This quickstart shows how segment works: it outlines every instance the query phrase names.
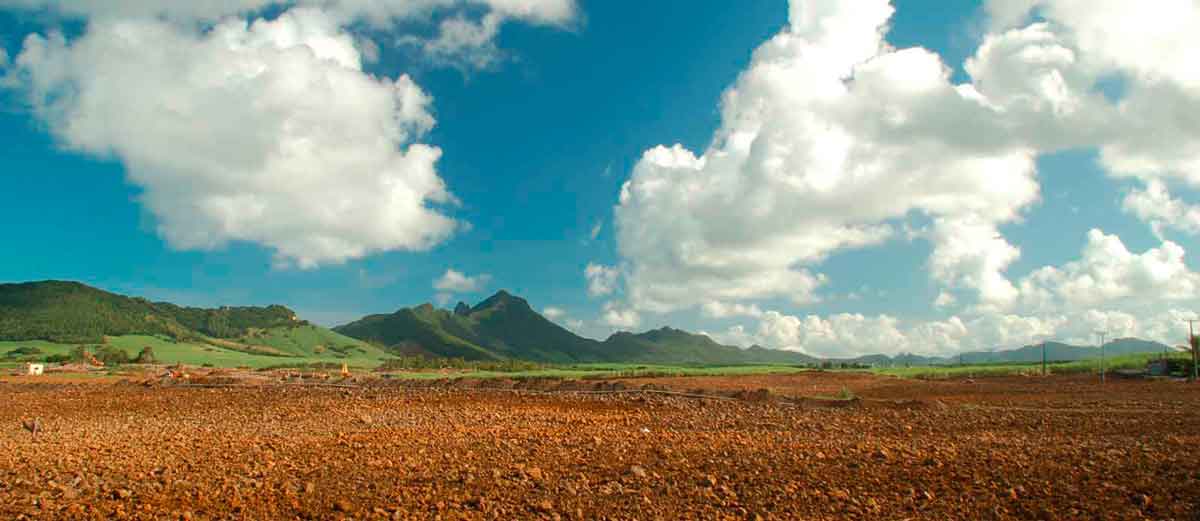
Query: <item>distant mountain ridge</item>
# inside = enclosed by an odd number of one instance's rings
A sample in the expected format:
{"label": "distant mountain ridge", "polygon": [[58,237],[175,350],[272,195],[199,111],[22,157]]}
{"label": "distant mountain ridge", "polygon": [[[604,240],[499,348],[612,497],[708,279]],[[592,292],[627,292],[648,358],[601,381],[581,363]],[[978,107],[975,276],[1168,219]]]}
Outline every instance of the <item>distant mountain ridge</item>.
{"label": "distant mountain ridge", "polygon": [[617,363],[690,364],[809,363],[816,359],[799,353],[758,348],[746,349],[718,344],[709,337],[670,328],[664,328],[637,334],[625,332],[616,333],[603,342],[579,336],[538,314],[525,300],[502,290],[471,308],[460,302],[453,311],[438,309],[429,304],[399,310],[393,314],[372,315],[346,325],[335,327],[335,331],[350,337],[382,345],[395,352],[438,357],[461,357],[471,360],[497,360],[514,359],[552,363],[612,362]]}
{"label": "distant mountain ridge", "polygon": [[[76,282],[47,281],[0,285],[0,341],[42,340],[61,343],[100,343],[108,336],[145,335],[200,342],[274,356],[302,356],[351,350],[381,357],[389,354],[463,358],[469,360],[521,360],[549,363],[605,362],[659,364],[769,364],[930,365],[969,363],[1039,362],[1042,358],[1041,344],[1004,351],[978,351],[947,357],[867,355],[855,358],[824,359],[792,351],[722,345],[708,336],[666,327],[641,333],[619,332],[602,341],[582,337],[539,315],[526,300],[501,290],[473,307],[461,302],[452,311],[425,304],[388,314],[372,315],[331,330],[309,324],[285,306],[196,308],[114,294]],[[1047,342],[1046,358],[1051,361],[1074,361],[1099,357],[1100,348]],[[1173,350],[1165,344],[1125,337],[1105,344],[1108,356]]]}

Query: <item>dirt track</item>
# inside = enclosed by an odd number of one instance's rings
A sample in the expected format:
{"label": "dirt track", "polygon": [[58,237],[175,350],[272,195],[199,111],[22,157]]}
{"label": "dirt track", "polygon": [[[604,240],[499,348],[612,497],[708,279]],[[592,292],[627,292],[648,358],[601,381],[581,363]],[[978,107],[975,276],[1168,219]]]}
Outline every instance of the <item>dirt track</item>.
{"label": "dirt track", "polygon": [[[1200,460],[1194,454],[1200,442],[1200,386],[1166,382],[1113,382],[1103,388],[1083,378],[919,382],[859,375],[816,374],[772,377],[657,379],[643,382],[679,389],[769,389],[778,395],[834,395],[844,386],[866,400],[850,408],[799,407],[778,402],[709,401],[665,396],[530,394],[472,390],[409,389],[387,385],[362,389],[188,389],[111,385],[0,385],[0,494],[0,518],[372,519],[756,519],[1200,519]],[[45,430],[37,442],[19,424],[21,410],[42,417]]]}

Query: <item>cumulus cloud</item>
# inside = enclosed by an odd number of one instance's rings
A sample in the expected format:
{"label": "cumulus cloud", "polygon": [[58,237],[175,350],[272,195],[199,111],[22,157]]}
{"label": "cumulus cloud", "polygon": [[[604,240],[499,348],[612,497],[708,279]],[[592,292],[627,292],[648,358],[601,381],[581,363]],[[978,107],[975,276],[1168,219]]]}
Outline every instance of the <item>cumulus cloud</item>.
{"label": "cumulus cloud", "polygon": [[1119,237],[1094,229],[1088,233],[1088,241],[1079,260],[1067,263],[1061,267],[1048,266],[1037,270],[1021,281],[1020,287],[1023,308],[1030,310],[1058,309],[1062,310],[1085,309],[1116,304],[1126,308],[1137,308],[1162,302],[1194,301],[1200,293],[1200,275],[1190,270],[1184,261],[1185,251],[1181,246],[1169,241],[1139,254],[1130,252]]}
{"label": "cumulus cloud", "polygon": [[1110,338],[1135,336],[1172,344],[1180,338],[1182,319],[1196,316],[1185,309],[1195,304],[1200,293],[1200,274],[1186,267],[1183,248],[1169,241],[1140,253],[1130,252],[1119,237],[1092,229],[1079,258],[1060,266],[1046,266],[1034,271],[1017,284],[1021,313],[1007,313],[981,309],[939,320],[906,321],[887,315],[840,314],[795,316],[770,310],[756,315],[757,327],[737,325],[718,335],[718,339],[744,346],[757,344],[773,348],[796,350],[827,356],[849,356],[875,353],[894,354],[909,352],[930,355],[948,355],[966,350],[1013,348],[1049,339],[1080,344],[1093,343],[1096,331],[1107,331]]}
{"label": "cumulus cloud", "polygon": [[605,304],[601,317],[600,322],[605,325],[616,328],[629,329],[635,328],[640,322],[640,316],[635,310],[623,306],[616,302],[609,302]]}
{"label": "cumulus cloud", "polygon": [[1180,179],[1194,186],[1200,185],[1200,127],[1195,118],[1178,116],[1200,112],[1200,72],[1193,65],[1194,60],[1190,50],[1200,46],[1200,4],[1190,0],[1164,0],[1152,6],[1119,0],[1080,2],[1072,0],[990,0],[987,5],[999,25],[1012,27],[1023,24],[1034,10],[1057,33],[1055,44],[1074,54],[1074,74],[1087,83],[1106,77],[1122,80],[1124,93],[1116,105],[1099,107],[1100,113],[1111,112],[1098,127],[1076,126],[1072,129],[1089,137],[1091,145],[1100,147],[1102,163],[1115,177],[1133,177],[1148,181],[1170,178]]}
{"label": "cumulus cloud", "polygon": [[[1114,273],[1082,274],[1080,266],[1049,267],[1017,284],[1007,272],[1022,252],[999,231],[1041,198],[1035,162],[1040,154],[1069,149],[1096,148],[1108,174],[1142,183],[1127,195],[1124,209],[1150,223],[1161,238],[1164,228],[1194,233],[1200,228],[1200,209],[1168,193],[1168,183],[1200,184],[1200,119],[1180,114],[1200,114],[1200,73],[1191,64],[1191,49],[1200,47],[1200,4],[1187,0],[1166,0],[1152,7],[1118,0],[1084,3],[1071,0],[990,0],[986,5],[993,23],[964,67],[970,82],[955,85],[939,56],[922,48],[898,49],[886,43],[887,22],[894,10],[888,1],[791,0],[789,25],[755,51],[749,66],[721,98],[721,125],[703,152],[665,144],[646,151],[622,189],[614,219],[628,306],[639,311],[664,312],[697,307],[708,317],[750,316],[766,322],[766,312],[748,312],[755,301],[787,297],[800,305],[818,300],[815,291],[826,283],[820,264],[835,252],[876,246],[899,234],[932,242],[928,273],[940,288],[935,308],[959,307],[971,314],[959,322],[994,331],[989,338],[998,342],[1034,331],[1059,330],[1089,311],[1132,313],[1142,325],[1169,310],[1087,309],[1097,301],[1078,295],[1089,279]],[[948,346],[957,325],[939,321],[905,329],[886,316],[850,316],[813,322],[808,340],[872,338],[849,330],[858,323],[911,337],[917,332]],[[1127,253],[1124,277],[1140,273],[1141,283],[1103,289],[1113,295],[1159,287],[1155,273],[1180,273],[1182,251],[1166,243],[1142,255]],[[743,328],[727,334],[781,339],[793,324],[780,316],[764,331]],[[1022,306],[1044,306],[1055,300],[1054,316],[1024,316]],[[1121,241],[1100,235],[1090,247],[1105,248]],[[1105,81],[1122,85],[1121,92],[1106,92]],[[914,217],[927,228],[911,234]],[[1086,251],[1082,263],[1098,268]]]}
{"label": "cumulus cloud", "polygon": [[[425,250],[444,241],[463,225],[447,214],[457,202],[436,171],[443,150],[421,141],[435,124],[431,96],[406,75],[389,78],[365,73],[362,65],[376,47],[348,30],[358,21],[381,24],[428,15],[436,10],[476,6],[495,20],[519,19],[540,24],[564,25],[575,16],[574,0],[342,0],[161,2],[145,0],[0,0],[0,7],[50,10],[63,16],[87,18],[86,32],[70,41],[59,32],[30,35],[6,71],[3,84],[27,94],[31,109],[66,148],[123,162],[130,182],[142,188],[140,199],[168,244],[179,249],[215,249],[235,241],[261,244],[274,252],[276,266],[309,268],[339,263],[388,250]],[[291,7],[273,19],[252,18],[269,6]]]}
{"label": "cumulus cloud", "polygon": [[741,316],[758,317],[764,314],[757,304],[725,303],[718,301],[711,301],[702,305],[701,308],[703,315],[711,318],[724,318]]}
{"label": "cumulus cloud", "polygon": [[1020,252],[999,235],[997,225],[1014,220],[1039,197],[1033,145],[1011,137],[998,108],[972,87],[951,85],[949,70],[934,53],[919,48],[895,50],[882,38],[893,9],[886,0],[847,3],[830,0],[792,1],[790,26],[755,51],[751,64],[722,98],[722,123],[709,148],[699,155],[678,145],[647,150],[622,190],[615,217],[620,252],[630,267],[626,283],[631,304],[640,310],[667,311],[704,304],[781,297],[808,304],[826,279],[814,267],[835,251],[878,245],[892,236],[912,211],[933,217],[933,275],[946,286],[977,291],[983,300],[1002,306],[1014,299],[1015,290],[1002,273]]}
{"label": "cumulus cloud", "polygon": [[[399,42],[416,46],[435,64],[467,68],[488,68],[498,63],[503,55],[495,43],[500,27],[511,19],[533,24],[566,27],[576,18],[578,9],[574,0],[227,0],[167,2],[152,0],[0,0],[0,8],[42,9],[68,17],[79,17],[91,19],[112,18],[162,18],[182,22],[212,22],[235,16],[251,16],[271,7],[309,7],[322,10],[343,26],[364,22],[377,28],[388,28],[399,22],[431,19],[434,13],[450,13],[440,23],[436,36],[431,39],[409,36],[398,38]],[[377,49],[372,41],[364,40],[365,47]]]}
{"label": "cumulus cloud", "polygon": [[105,20],[92,22],[84,36],[69,42],[59,33],[29,36],[15,61],[16,73],[28,93],[34,111],[66,147],[99,156],[113,156],[125,164],[130,180],[144,189],[141,200],[158,221],[158,231],[172,246],[183,249],[213,249],[231,241],[259,242],[275,251],[278,261],[307,268],[395,249],[423,250],[448,238],[459,225],[436,207],[455,201],[435,169],[441,149],[417,142],[435,123],[429,109],[432,98],[405,75],[393,80],[364,74],[354,40],[321,11],[297,8],[269,21],[223,21],[204,34],[156,20]]}
{"label": "cumulus cloud", "polygon": [[1190,204],[1172,196],[1164,182],[1159,180],[1149,180],[1144,188],[1136,188],[1130,191],[1123,200],[1123,209],[1149,224],[1157,237],[1163,240],[1166,230],[1171,229],[1193,235],[1200,234],[1200,205]]}
{"label": "cumulus cloud", "polygon": [[295,6],[319,8],[336,16],[341,20],[362,19],[380,26],[394,21],[426,16],[436,11],[464,7],[482,7],[504,18],[518,19],[545,25],[567,25],[577,16],[577,7],[574,0],[217,0],[165,2],[160,0],[0,0],[0,7],[51,11],[66,16],[90,18],[165,18],[184,21],[213,21],[232,16],[242,16],[255,13],[269,7],[278,6],[288,7]]}
{"label": "cumulus cloud", "polygon": [[584,273],[586,279],[588,283],[588,292],[590,296],[597,297],[612,294],[614,291],[620,276],[620,271],[616,268],[593,263],[589,263],[586,267]]}
{"label": "cumulus cloud", "polygon": [[482,274],[475,276],[469,276],[459,271],[452,269],[448,269],[445,273],[433,282],[433,288],[442,292],[449,293],[474,293],[482,290],[491,279],[491,276],[487,274]]}

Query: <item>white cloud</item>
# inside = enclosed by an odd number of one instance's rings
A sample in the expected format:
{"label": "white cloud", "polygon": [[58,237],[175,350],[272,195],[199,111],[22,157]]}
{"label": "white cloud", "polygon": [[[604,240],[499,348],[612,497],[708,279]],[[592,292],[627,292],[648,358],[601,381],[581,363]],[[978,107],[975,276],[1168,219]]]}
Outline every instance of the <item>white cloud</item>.
{"label": "white cloud", "polygon": [[1093,229],[1088,234],[1088,241],[1079,260],[1057,267],[1047,266],[1035,271],[1021,281],[1020,288],[1023,308],[1031,310],[1075,310],[1119,306],[1126,309],[1136,309],[1163,302],[1195,301],[1200,295],[1200,274],[1191,271],[1184,262],[1185,251],[1177,244],[1165,240],[1160,247],[1136,254],[1129,251],[1118,236],[1104,234],[1101,230]]}
{"label": "white cloud", "polygon": [[590,240],[596,240],[599,236],[603,229],[604,224],[604,220],[598,220],[593,226],[589,232],[589,236]]}
{"label": "white cloud", "polygon": [[1147,181],[1169,177],[1181,179],[1194,186],[1200,185],[1200,125],[1195,117],[1179,117],[1200,112],[1200,72],[1194,65],[1192,49],[1200,47],[1200,5],[1192,0],[1163,0],[1148,4],[1118,0],[1083,2],[1072,0],[989,0],[988,7],[1000,27],[1012,27],[1025,22],[1027,13],[1033,8],[1055,31],[1054,45],[1073,53],[1075,66],[1063,72],[1071,70],[1089,87],[1102,78],[1116,78],[1125,85],[1123,98],[1114,106],[1089,106],[1089,112],[1112,112],[1096,125],[1074,125],[1066,135],[1077,134],[1089,137],[1090,145],[1100,146],[1102,163],[1114,176],[1140,178]]}
{"label": "white cloud", "polygon": [[574,0],[209,0],[187,1],[137,0],[0,0],[0,7],[27,9],[48,9],[66,16],[90,18],[150,18],[161,17],[183,21],[213,21],[232,16],[244,16],[272,6],[303,6],[320,8],[345,21],[361,19],[381,26],[399,20],[427,17],[434,11],[467,7],[482,7],[502,17],[547,25],[566,25],[576,17],[578,9]]}
{"label": "white cloud", "polygon": [[759,306],[753,304],[749,305],[737,303],[729,304],[717,301],[711,301],[702,305],[701,308],[703,315],[711,318],[723,318],[741,316],[760,317],[763,313]]}
{"label": "white cloud", "polygon": [[[708,316],[720,315],[722,306],[785,296],[804,304],[825,281],[819,266],[833,252],[878,245],[902,229],[908,237],[932,241],[929,274],[940,287],[939,308],[961,303],[972,313],[1011,313],[1024,297],[1006,272],[1022,252],[999,233],[1002,225],[1020,220],[1023,212],[1040,198],[1035,162],[1040,154],[1066,149],[1099,148],[1102,163],[1113,177],[1138,177],[1147,187],[1126,197],[1125,209],[1151,223],[1159,234],[1167,227],[1193,233],[1200,229],[1200,206],[1169,196],[1165,178],[1200,186],[1200,118],[1180,116],[1200,113],[1200,69],[1193,67],[1190,49],[1200,47],[1200,4],[1187,0],[1165,0],[1152,6],[1118,0],[1085,3],[1072,0],[991,0],[992,31],[965,65],[971,83],[954,85],[939,56],[921,48],[895,49],[883,39],[893,10],[888,1],[791,0],[789,26],[756,50],[749,66],[721,98],[722,124],[704,153],[663,145],[646,151],[621,192],[615,222],[628,302],[635,310],[661,312],[700,306]],[[1126,86],[1114,102],[1100,85],[1109,79]],[[933,225],[917,234],[910,233],[912,215]]]}
{"label": "white cloud", "polygon": [[491,276],[487,274],[482,274],[475,276],[469,276],[459,271],[452,269],[448,269],[445,273],[433,282],[433,288],[440,291],[450,293],[474,293],[482,290],[491,279]]}
{"label": "white cloud", "polygon": [[[323,10],[342,27],[363,21],[377,28],[388,28],[399,22],[431,19],[435,12],[451,13],[441,21],[437,37],[427,40],[411,36],[399,38],[399,42],[417,45],[435,64],[469,68],[488,68],[499,62],[503,55],[494,42],[502,24],[511,19],[533,24],[566,27],[577,17],[578,9],[574,0],[221,0],[195,1],[126,0],[0,0],[0,7],[32,9],[48,9],[64,16],[94,19],[164,18],[181,22],[217,21],[233,16],[247,16],[259,13],[270,7],[308,7]],[[378,50],[368,39],[363,45]],[[470,16],[481,10],[477,20]]]}
{"label": "white cloud", "polygon": [[627,329],[631,329],[637,326],[640,322],[640,316],[635,310],[625,307],[615,302],[609,302],[605,304],[601,319],[601,323],[611,327]]}
{"label": "white cloud", "polygon": [[586,267],[584,273],[588,283],[588,291],[589,295],[596,297],[608,295],[613,293],[620,275],[620,271],[616,268],[593,263],[589,263]]}
{"label": "white cloud", "polygon": [[938,308],[945,308],[953,306],[957,303],[956,297],[949,292],[941,291],[935,299],[934,306]]}
{"label": "white cloud", "polygon": [[[795,316],[770,310],[754,316],[758,327],[735,326],[718,336],[720,340],[744,346],[755,344],[828,356],[849,356],[875,353],[894,354],[906,352],[942,356],[966,350],[1011,349],[1047,338],[1078,344],[1094,343],[1096,331],[1107,331],[1110,338],[1135,336],[1171,344],[1179,342],[1183,318],[1194,318],[1194,312],[1183,311],[1200,301],[1200,274],[1187,268],[1182,247],[1169,241],[1138,254],[1129,251],[1119,237],[1091,229],[1079,259],[1062,265],[1042,267],[1020,281],[1018,298],[1023,314],[1006,313],[979,307],[964,316],[952,316],[947,319],[907,322],[888,315],[844,314]],[[938,302],[953,301],[953,295],[941,293]]]}
{"label": "white cloud", "polygon": [[159,233],[176,249],[213,249],[232,241],[256,242],[274,250],[278,262],[309,268],[395,249],[424,250],[447,239],[459,225],[434,206],[455,201],[435,169],[441,149],[417,142],[435,123],[429,109],[432,99],[406,75],[393,80],[364,74],[354,40],[322,12],[296,8],[271,21],[225,21],[203,34],[159,21],[94,20],[84,35],[69,43],[59,34],[29,35],[14,67],[36,112],[65,147],[99,156],[113,156],[125,164],[130,181],[144,189],[140,200],[157,219]]}
{"label": "white cloud", "polygon": [[753,329],[738,325],[713,336],[719,341],[739,346],[760,345],[770,348],[793,350],[826,357],[850,357],[871,354],[895,355],[909,353],[931,356],[949,356],[960,352],[1014,349],[1049,339],[1079,345],[1095,345],[1097,331],[1107,331],[1109,338],[1136,337],[1158,341],[1171,345],[1180,343],[1186,335],[1184,318],[1194,318],[1195,314],[1175,307],[1148,313],[1138,314],[1112,310],[1093,310],[1031,315],[988,313],[971,317],[954,316],[941,320],[906,322],[887,315],[845,314],[794,316],[768,310]]}
{"label": "white cloud", "polygon": [[1166,229],[1173,229],[1192,235],[1200,234],[1200,205],[1193,205],[1171,196],[1165,183],[1159,180],[1149,180],[1144,189],[1134,189],[1123,199],[1123,209],[1150,224],[1153,231],[1158,238],[1163,239]]}
{"label": "white cloud", "polygon": [[542,314],[547,318],[553,321],[557,321],[562,318],[566,316],[566,311],[560,308],[554,307],[547,307],[543,309]]}
{"label": "white cloud", "polygon": [[[225,0],[174,2],[141,0],[0,0],[0,8],[36,9],[87,20],[84,34],[69,41],[60,32],[28,36],[19,55],[6,68],[1,85],[25,92],[33,111],[67,149],[122,161],[131,182],[142,188],[141,202],[156,219],[158,231],[171,246],[181,249],[216,249],[234,240],[260,244],[275,252],[274,265],[312,268],[394,250],[425,250],[446,240],[463,225],[447,215],[444,207],[457,203],[435,169],[443,150],[420,141],[434,125],[432,98],[405,74],[393,79],[364,73],[362,63],[378,59],[378,45],[350,32],[365,23],[390,28],[399,21],[429,20],[435,12],[446,11],[451,21],[477,15],[489,28],[471,45],[491,48],[500,24],[510,19],[565,28],[578,15],[574,0]],[[287,8],[275,19],[257,18],[269,7]]]}
{"label": "white cloud", "polygon": [[791,25],[757,50],[749,67],[722,97],[722,124],[709,148],[700,156],[678,145],[647,150],[623,189],[615,215],[620,253],[628,263],[627,294],[635,308],[660,312],[717,302],[787,297],[798,303],[812,302],[824,278],[812,268],[834,252],[880,244],[914,211],[934,218],[934,276],[946,286],[978,291],[982,299],[1003,307],[1016,293],[1002,273],[1020,252],[997,234],[998,225],[1018,218],[1021,210],[1038,199],[1033,146],[1010,136],[1000,111],[974,89],[951,85],[948,70],[936,55],[922,49],[892,50],[882,39],[892,7],[884,0],[847,3],[832,0],[792,1]]}

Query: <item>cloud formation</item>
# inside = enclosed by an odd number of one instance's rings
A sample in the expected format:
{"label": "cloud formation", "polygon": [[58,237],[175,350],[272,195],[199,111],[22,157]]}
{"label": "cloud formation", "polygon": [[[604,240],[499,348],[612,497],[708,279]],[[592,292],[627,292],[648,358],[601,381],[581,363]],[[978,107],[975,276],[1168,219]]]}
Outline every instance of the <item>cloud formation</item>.
{"label": "cloud formation", "polygon": [[[1080,260],[1013,280],[1007,271],[1022,252],[999,232],[1041,199],[1035,161],[1040,154],[1093,147],[1110,176],[1139,183],[1124,200],[1125,210],[1149,223],[1161,239],[1167,230],[1195,233],[1200,227],[1197,207],[1171,195],[1171,184],[1200,185],[1200,119],[1179,114],[1200,114],[1200,78],[1187,50],[1200,46],[1200,4],[1187,0],[1166,0],[1152,7],[1119,0],[992,0],[986,3],[993,23],[964,67],[970,82],[955,85],[941,57],[923,48],[897,49],[884,39],[894,9],[888,1],[791,0],[789,25],[755,51],[749,66],[721,98],[721,124],[707,149],[697,152],[672,144],[647,149],[622,190],[614,219],[629,309],[653,313],[698,308],[709,318],[756,318],[758,327],[729,329],[725,338],[825,353],[908,350],[934,352],[963,346],[1012,345],[1037,334],[1090,336],[1073,328],[1111,322],[1120,330],[1158,336],[1193,292],[1181,247],[1169,241],[1142,254],[1129,253],[1119,238],[1094,230]],[[942,320],[912,322],[885,315],[794,316],[758,308],[756,302],[785,298],[800,306],[820,299],[817,290],[827,282],[820,265],[834,253],[877,246],[915,225],[926,229],[916,236],[932,243],[927,272],[939,289],[934,308],[961,313]]]}
{"label": "cloud formation", "polygon": [[893,9],[886,0],[849,3],[830,0],[793,1],[790,26],[755,51],[751,64],[721,99],[722,124],[709,149],[698,155],[678,145],[657,147],[645,152],[622,191],[615,215],[620,252],[630,265],[627,283],[630,301],[638,310],[669,311],[715,301],[733,301],[786,297],[797,303],[811,303],[825,278],[812,268],[836,251],[876,245],[890,238],[909,213],[920,212],[933,218],[933,276],[947,286],[975,290],[983,301],[1003,306],[1015,299],[1015,290],[1002,273],[1020,252],[998,234],[998,225],[1013,220],[1039,197],[1032,145],[1002,135],[1007,130],[996,122],[1001,111],[970,86],[954,86],[938,56],[921,48],[894,50],[882,38]]}
{"label": "cloud formation", "polygon": [[439,291],[447,293],[475,293],[481,291],[491,279],[490,274],[482,274],[475,276],[469,276],[459,271],[452,269],[448,269],[445,273],[433,282],[433,288]]}
{"label": "cloud formation", "polygon": [[962,316],[955,315],[945,319],[907,322],[888,315],[843,314],[794,316],[770,310],[757,315],[757,327],[734,326],[716,337],[743,346],[757,344],[774,348],[798,350],[824,356],[849,356],[875,353],[896,354],[908,352],[941,356],[972,349],[1014,348],[1047,338],[1083,344],[1093,342],[1096,331],[1107,331],[1110,338],[1134,336],[1177,344],[1182,318],[1193,318],[1195,313],[1184,311],[1200,289],[1200,274],[1189,269],[1184,262],[1184,249],[1170,241],[1140,253],[1130,252],[1118,237],[1093,229],[1079,258],[1060,267],[1044,266],[1019,281],[1021,313],[977,312]]}
{"label": "cloud formation", "polygon": [[[463,225],[447,213],[457,202],[436,170],[443,149],[421,141],[434,125],[433,98],[405,74],[392,79],[364,72],[364,51],[373,47],[346,28],[356,20],[382,24],[451,7],[483,6],[491,16],[563,25],[576,13],[573,0],[395,0],[304,0],[282,3],[265,0],[220,0],[203,2],[0,0],[0,6],[47,10],[88,19],[85,33],[69,41],[59,32],[30,35],[7,70],[5,84],[27,93],[31,108],[65,148],[123,162],[130,181],[142,189],[141,203],[155,218],[159,234],[175,249],[210,250],[234,241],[257,243],[273,251],[276,266],[318,267],[392,250],[423,251],[448,239]],[[277,4],[292,7],[274,19],[237,17]],[[189,22],[215,21],[211,27]]]}
{"label": "cloud formation", "polygon": [[602,265],[594,263],[589,263],[586,267],[584,273],[586,279],[588,283],[588,295],[595,297],[609,295],[613,293],[619,280],[620,273],[617,268]]}

